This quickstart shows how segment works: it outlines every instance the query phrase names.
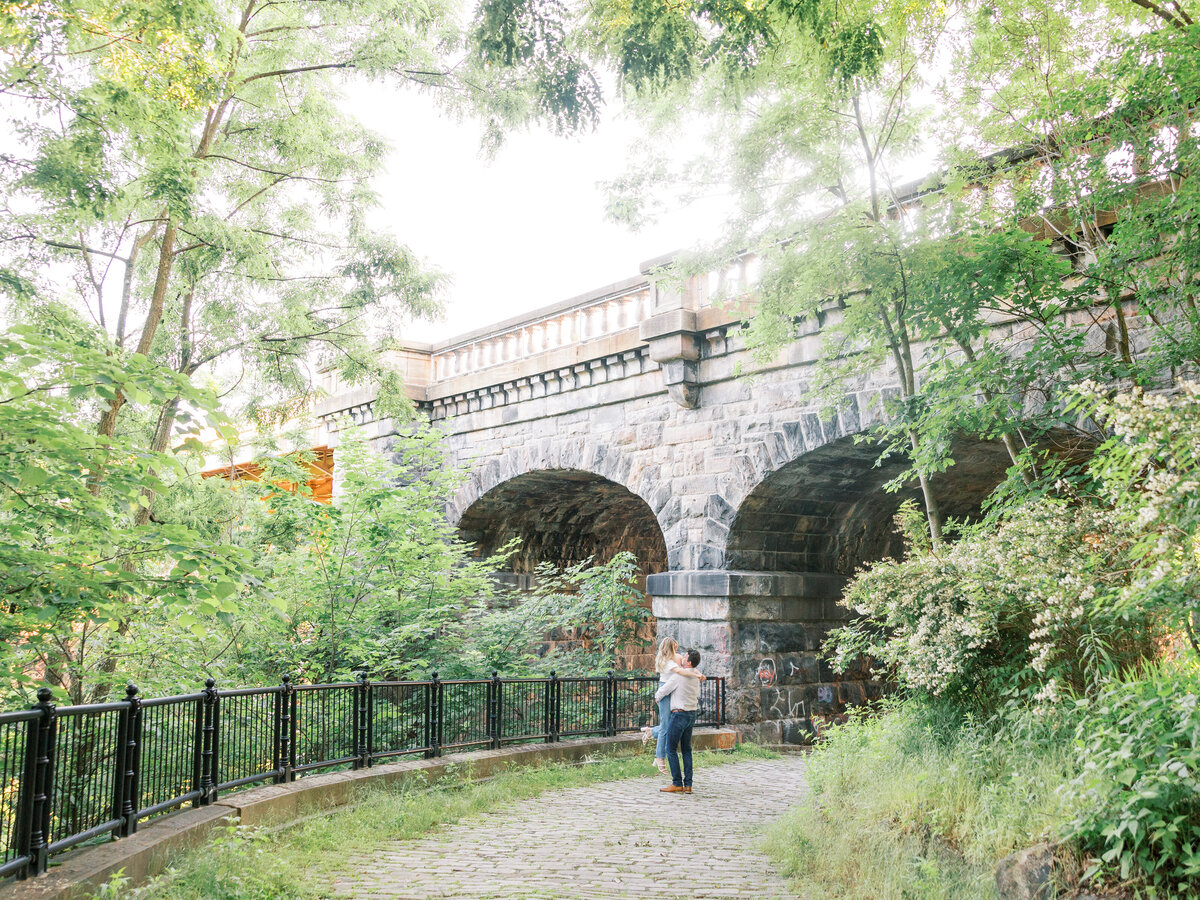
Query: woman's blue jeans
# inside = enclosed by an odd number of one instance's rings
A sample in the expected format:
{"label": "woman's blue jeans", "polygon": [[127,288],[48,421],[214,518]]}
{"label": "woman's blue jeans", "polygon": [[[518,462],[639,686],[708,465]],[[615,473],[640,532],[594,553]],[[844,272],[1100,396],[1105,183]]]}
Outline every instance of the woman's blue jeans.
{"label": "woman's blue jeans", "polygon": [[659,724],[651,729],[651,734],[657,739],[655,755],[656,759],[665,759],[667,754],[667,734],[671,711],[670,704],[672,696],[668,695],[658,702]]}

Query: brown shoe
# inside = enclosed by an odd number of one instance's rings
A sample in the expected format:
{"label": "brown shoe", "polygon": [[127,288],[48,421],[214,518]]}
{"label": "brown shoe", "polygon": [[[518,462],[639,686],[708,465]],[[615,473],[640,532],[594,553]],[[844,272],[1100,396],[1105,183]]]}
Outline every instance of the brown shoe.
{"label": "brown shoe", "polygon": [[679,793],[690,792],[690,789],[679,786],[673,785],[674,784],[661,788],[659,792],[674,793]]}
{"label": "brown shoe", "polygon": [[682,788],[684,794],[689,794],[689,796],[692,792],[692,788],[690,786],[686,786]]}

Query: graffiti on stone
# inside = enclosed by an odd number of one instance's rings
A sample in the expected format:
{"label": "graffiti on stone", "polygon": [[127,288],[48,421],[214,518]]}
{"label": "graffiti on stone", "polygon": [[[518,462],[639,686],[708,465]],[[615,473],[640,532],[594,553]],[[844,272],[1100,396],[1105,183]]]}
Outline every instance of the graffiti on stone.
{"label": "graffiti on stone", "polygon": [[791,704],[786,694],[782,689],[776,688],[773,692],[773,699],[769,711],[777,718],[803,718],[805,714],[805,702],[801,700]]}
{"label": "graffiti on stone", "polygon": [[823,704],[832,704],[834,701],[834,695],[833,688],[827,685],[823,685],[817,687],[817,701]]}
{"label": "graffiti on stone", "polygon": [[774,661],[769,658],[765,658],[760,661],[757,673],[758,678],[762,687],[770,687],[774,685],[777,679],[776,667]]}

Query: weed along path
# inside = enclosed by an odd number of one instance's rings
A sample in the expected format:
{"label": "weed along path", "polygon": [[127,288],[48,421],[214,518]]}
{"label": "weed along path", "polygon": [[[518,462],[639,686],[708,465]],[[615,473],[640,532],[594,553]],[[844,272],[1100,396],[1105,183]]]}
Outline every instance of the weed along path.
{"label": "weed along path", "polygon": [[334,896],[348,900],[501,900],[593,900],[692,900],[696,898],[747,898],[775,900],[794,896],[760,848],[762,827],[801,801],[807,791],[804,757],[792,754],[779,759],[756,759],[697,770],[693,795],[659,793],[669,781],[658,776],[614,781],[551,792],[447,826],[420,839],[397,841],[370,855],[350,856],[345,875],[336,879]]}

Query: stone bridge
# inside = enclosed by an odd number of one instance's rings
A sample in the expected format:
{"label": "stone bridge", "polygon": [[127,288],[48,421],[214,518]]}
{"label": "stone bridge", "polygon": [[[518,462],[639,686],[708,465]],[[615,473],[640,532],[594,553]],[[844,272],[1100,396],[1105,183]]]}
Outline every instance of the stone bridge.
{"label": "stone bridge", "polygon": [[[512,574],[528,574],[539,561],[566,563],[631,549],[641,562],[659,633],[703,652],[706,672],[728,676],[731,718],[771,742],[803,740],[815,716],[835,714],[880,692],[864,671],[837,677],[819,658],[823,636],[847,617],[838,604],[845,578],[859,566],[900,550],[891,520],[905,494],[884,492],[897,468],[876,465],[877,451],[855,439],[872,425],[896,382],[888,370],[846,388],[846,404],[836,416],[824,417],[805,397],[824,319],[802,325],[799,339],[768,364],[755,361],[739,334],[745,311],[712,303],[712,296],[738,293],[754,263],[744,261],[728,272],[682,281],[655,275],[665,260],[653,260],[635,277],[444,342],[389,351],[419,411],[443,428],[454,460],[470,474],[447,514],[484,553],[517,536],[523,541]],[[956,466],[934,483],[946,516],[969,516],[1001,477],[1009,461],[1000,443],[976,442],[960,447]],[[374,418],[370,393],[347,391],[331,379],[315,412],[329,446],[347,415],[385,447],[395,425]]]}

